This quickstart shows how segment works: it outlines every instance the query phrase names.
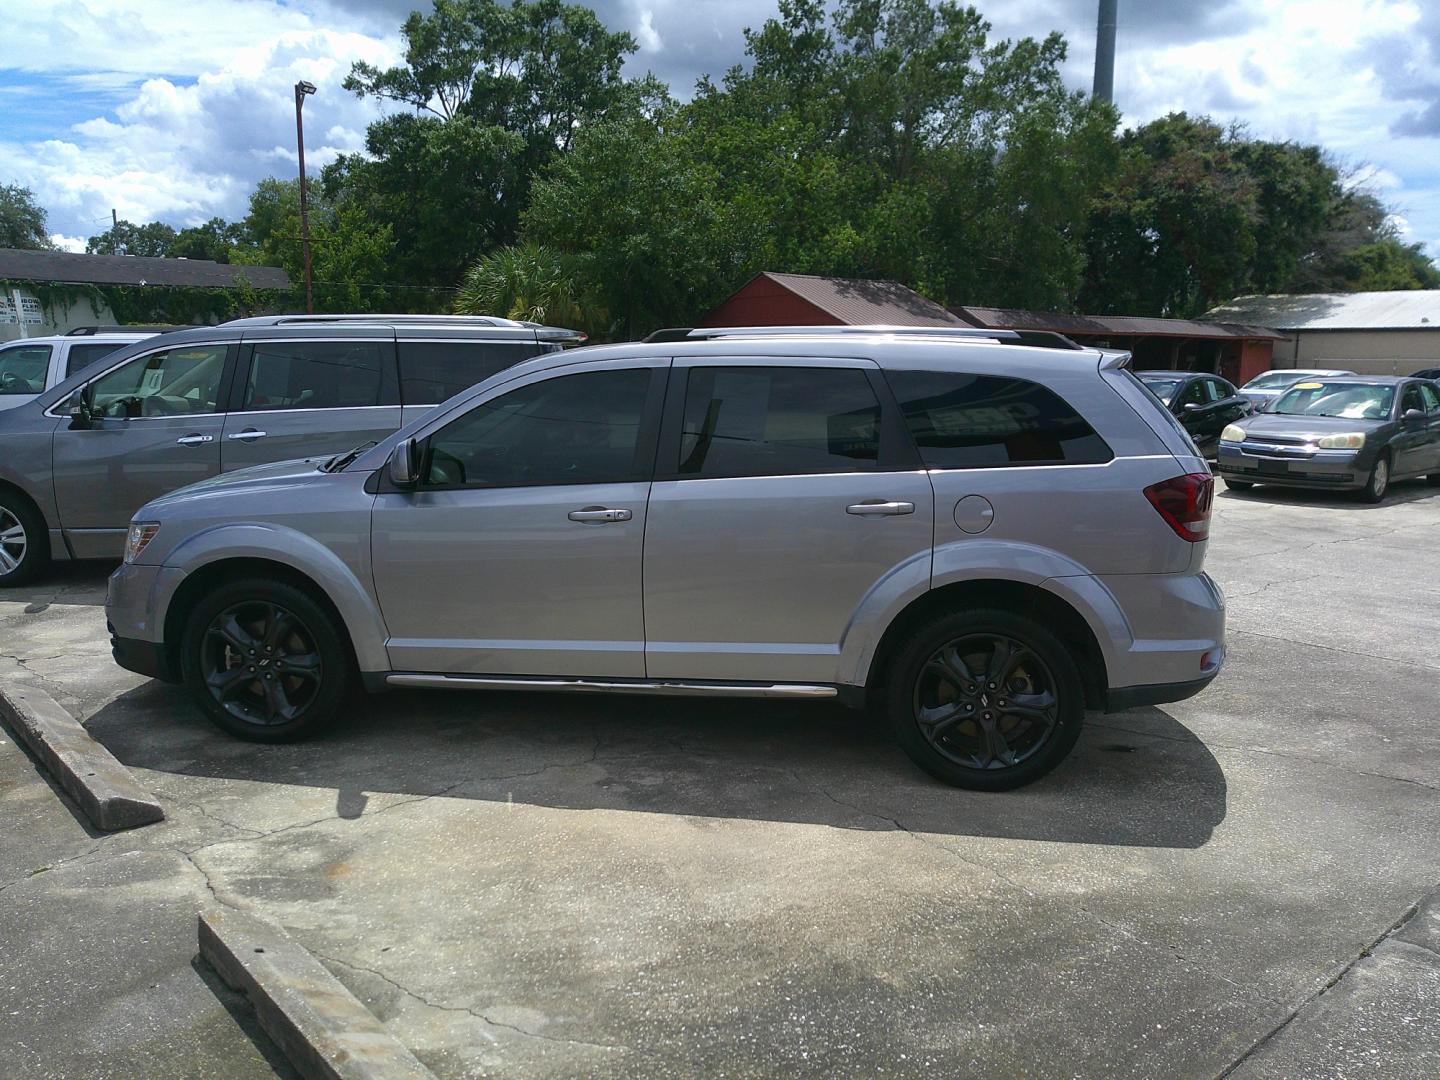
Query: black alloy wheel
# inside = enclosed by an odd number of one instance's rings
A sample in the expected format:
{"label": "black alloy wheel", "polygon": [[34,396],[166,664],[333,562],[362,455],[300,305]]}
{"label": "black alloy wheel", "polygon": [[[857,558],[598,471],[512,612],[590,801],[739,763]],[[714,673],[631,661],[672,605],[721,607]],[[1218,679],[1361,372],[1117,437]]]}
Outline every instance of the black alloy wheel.
{"label": "black alloy wheel", "polygon": [[207,628],[201,658],[202,673],[212,700],[229,714],[246,723],[273,726],[292,723],[312,704],[323,682],[324,668],[310,632],[293,613],[273,603],[254,601],[235,605],[215,615]]}
{"label": "black alloy wheel", "polygon": [[190,614],[182,646],[182,665],[185,682],[207,715],[231,734],[254,741],[281,742],[305,737],[335,717],[353,680],[350,652],[330,613],[305,592],[287,583],[251,579],[224,586],[203,599]]}
{"label": "black alloy wheel", "polygon": [[937,753],[965,768],[983,770],[1010,768],[1024,763],[1042,750],[1058,725],[1058,701],[1051,672],[1035,652],[1014,638],[998,634],[975,634],[944,644],[930,656],[915,683],[912,706],[918,729]]}
{"label": "black alloy wheel", "polygon": [[1076,743],[1083,722],[1084,692],[1074,654],[1044,625],[1030,616],[997,609],[983,609],[941,616],[914,633],[895,653],[885,672],[884,699],[892,728],[903,749],[924,771],[954,786],[996,792],[1022,786],[1046,774],[1064,759]]}

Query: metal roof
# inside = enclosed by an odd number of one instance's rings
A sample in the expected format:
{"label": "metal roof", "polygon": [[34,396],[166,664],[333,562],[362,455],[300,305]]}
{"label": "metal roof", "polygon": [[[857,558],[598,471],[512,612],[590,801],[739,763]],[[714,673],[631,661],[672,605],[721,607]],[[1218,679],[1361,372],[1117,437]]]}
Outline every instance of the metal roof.
{"label": "metal roof", "polygon": [[962,326],[967,325],[943,307],[895,281],[824,277],[768,272],[762,272],[740,291],[748,289],[761,279],[767,279],[796,295],[845,324],[877,324],[907,326]]}
{"label": "metal roof", "polygon": [[1213,339],[1282,339],[1283,335],[1263,325],[1127,316],[1093,316],[972,306],[951,309],[972,325],[997,329],[1034,330],[1052,331],[1072,336],[1120,336],[1175,337]]}
{"label": "metal roof", "polygon": [[1242,296],[1207,312],[1204,318],[1257,322],[1284,330],[1331,330],[1440,329],[1440,289],[1375,292]]}
{"label": "metal roof", "polygon": [[0,248],[0,279],[70,283],[197,287],[236,287],[242,279],[257,289],[286,289],[291,287],[287,272],[277,267],[217,263],[211,260],[82,254],[67,252]]}

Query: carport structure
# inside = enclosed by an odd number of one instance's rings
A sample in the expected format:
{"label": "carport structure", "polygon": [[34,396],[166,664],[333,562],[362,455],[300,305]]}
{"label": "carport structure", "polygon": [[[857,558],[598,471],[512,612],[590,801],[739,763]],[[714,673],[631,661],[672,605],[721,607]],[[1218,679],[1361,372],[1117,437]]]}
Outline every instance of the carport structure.
{"label": "carport structure", "polygon": [[1123,349],[1133,352],[1135,370],[1168,369],[1211,372],[1239,385],[1271,368],[1275,343],[1285,340],[1285,335],[1263,326],[1130,316],[1096,316],[972,306],[949,309],[969,325],[990,329],[1036,330],[1062,333],[1082,344]]}

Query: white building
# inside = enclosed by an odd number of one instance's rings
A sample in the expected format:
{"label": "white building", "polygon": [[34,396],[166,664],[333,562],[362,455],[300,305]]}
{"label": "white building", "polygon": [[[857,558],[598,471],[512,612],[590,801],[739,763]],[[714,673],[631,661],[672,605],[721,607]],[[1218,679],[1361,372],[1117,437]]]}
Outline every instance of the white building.
{"label": "white building", "polygon": [[1205,314],[1205,320],[1254,324],[1272,328],[1285,334],[1287,340],[1275,343],[1274,367],[1341,368],[1364,374],[1409,374],[1420,369],[1440,367],[1440,290],[1401,291],[1295,295],[1253,295],[1238,298]]}

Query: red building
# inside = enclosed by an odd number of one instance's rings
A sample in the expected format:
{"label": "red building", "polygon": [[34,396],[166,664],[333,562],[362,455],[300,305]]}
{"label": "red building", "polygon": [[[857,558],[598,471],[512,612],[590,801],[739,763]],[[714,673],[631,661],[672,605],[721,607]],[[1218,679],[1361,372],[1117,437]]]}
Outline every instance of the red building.
{"label": "red building", "polygon": [[1210,371],[1240,385],[1271,367],[1274,344],[1285,336],[1268,328],[1246,325],[1123,316],[1085,316],[969,306],[948,310],[896,282],[761,272],[700,322],[701,327],[748,326],[864,325],[945,326],[1044,331],[1063,334],[1082,344],[1123,349],[1133,352],[1135,370],[1166,369]]}

